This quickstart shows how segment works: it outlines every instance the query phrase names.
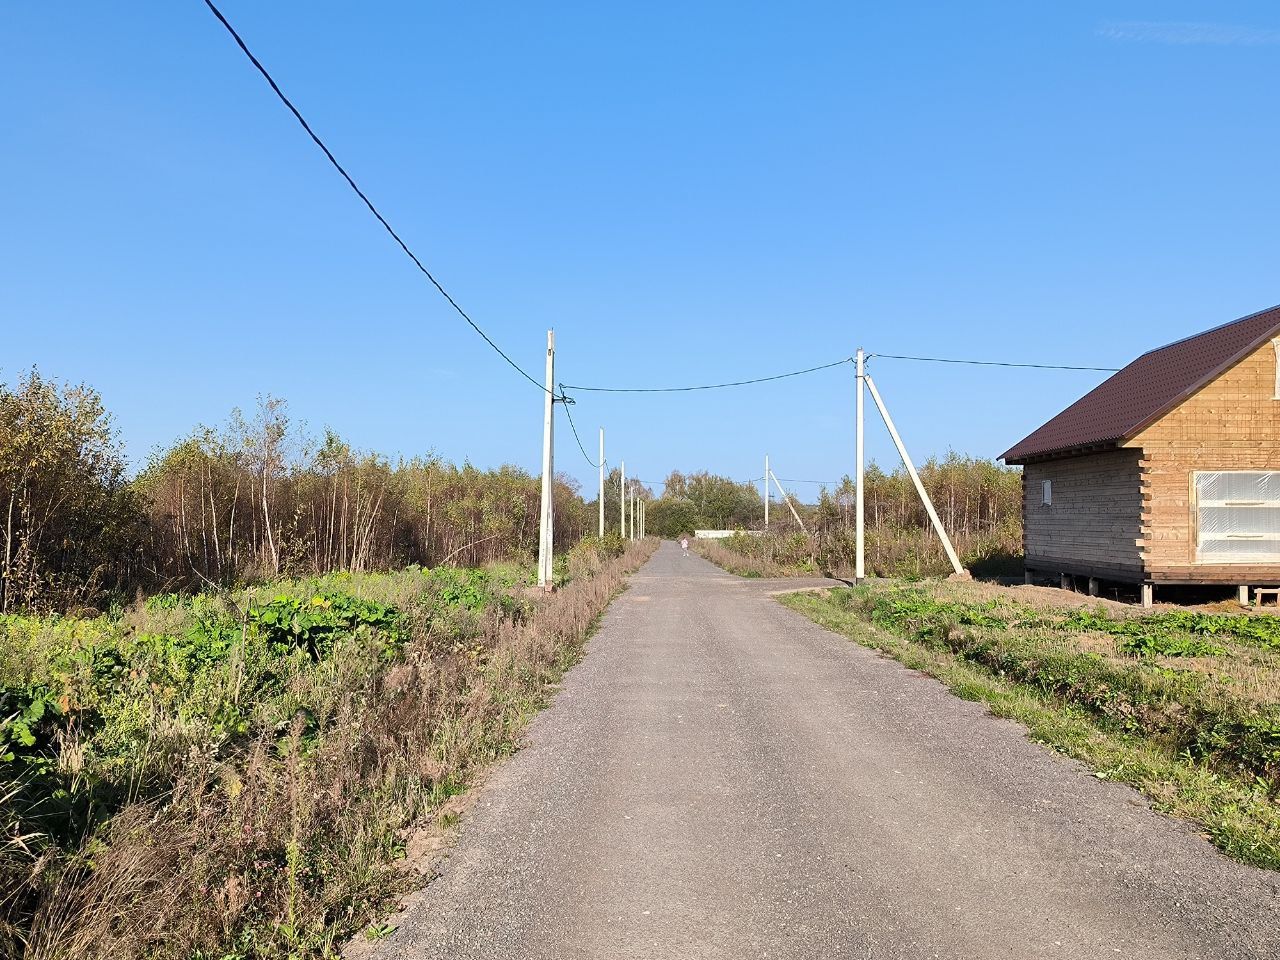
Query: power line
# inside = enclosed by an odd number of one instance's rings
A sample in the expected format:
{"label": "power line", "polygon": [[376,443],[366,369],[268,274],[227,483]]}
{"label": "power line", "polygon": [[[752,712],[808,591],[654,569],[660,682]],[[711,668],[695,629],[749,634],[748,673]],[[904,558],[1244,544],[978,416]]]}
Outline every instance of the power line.
{"label": "power line", "polygon": [[[741,481],[730,478],[723,478],[734,484],[743,486],[752,485],[759,482],[765,478],[761,477],[753,480],[745,480]],[[656,481],[645,480],[633,476],[632,480],[641,484],[662,485],[666,485],[666,480]]]}
{"label": "power line", "polygon": [[749,385],[789,378],[816,372],[852,362],[853,358],[849,357],[828,363],[800,370],[769,376],[739,381],[699,385],[671,387],[609,387],[570,385],[563,385],[561,389],[571,389],[595,392],[628,393],[653,393],[698,391]]}
{"label": "power line", "polygon": [[593,461],[587,453],[579,435],[572,417],[570,408],[574,403],[573,399],[568,397],[565,393],[565,385],[559,384],[560,397],[556,398],[564,407],[565,413],[572,430],[575,439],[582,455],[593,468],[598,469],[601,465],[599,462]]}
{"label": "power line", "polygon": [[844,481],[817,480],[799,479],[777,478],[781,483],[801,483],[825,485],[838,486]]}
{"label": "power line", "polygon": [[896,355],[877,353],[867,354],[867,359],[879,358],[942,363],[1006,367],[1101,372],[1117,372],[1118,368],[1105,368],[1101,367],[1009,362],[945,358]]}
{"label": "power line", "polygon": [[501,358],[522,376],[540,390],[550,392],[546,387],[527,372],[496,344],[474,320],[469,316],[425,266],[374,205],[314,131],[300,112],[284,93],[263,65],[249,49],[243,39],[211,0],[204,0],[208,8],[228,32],[245,55],[270,86],[274,93],[293,115],[307,134],[382,226],[423,275],[427,278],[455,311]]}
{"label": "power line", "polygon": [[[852,362],[854,358],[846,358],[836,361],[799,370],[764,377],[735,381],[707,384],[670,387],[618,387],[563,385],[561,389],[571,389],[595,392],[626,393],[656,393],[700,391],[757,384],[810,374]],[[868,355],[868,360],[875,357],[913,361],[1019,368],[1106,372],[1116,372],[1117,368],[960,359],[872,353]]]}
{"label": "power line", "polygon": [[[551,392],[509,356],[469,315],[435,277],[390,224],[314,130],[225,16],[211,0],[204,0],[207,7],[226,30],[247,58],[333,167],[414,265],[430,282],[458,315],[515,371],[539,390]],[[844,358],[833,362],[791,372],[750,379],[718,383],[671,387],[607,387],[570,385],[571,389],[595,392],[628,393],[655,393],[700,391],[758,384],[810,374],[851,362],[853,358]],[[1099,372],[1116,372],[1117,368],[976,360],[870,353],[869,357],[925,362],[1037,369],[1048,369]]]}

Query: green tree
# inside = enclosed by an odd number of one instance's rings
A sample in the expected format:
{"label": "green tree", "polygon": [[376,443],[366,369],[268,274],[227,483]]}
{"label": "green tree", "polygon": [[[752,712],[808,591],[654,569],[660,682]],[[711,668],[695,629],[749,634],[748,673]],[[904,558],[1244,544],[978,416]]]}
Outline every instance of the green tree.
{"label": "green tree", "polygon": [[95,603],[104,592],[126,587],[137,571],[140,515],[136,498],[126,482],[124,464],[110,420],[97,393],[86,386],[65,386],[46,380],[34,369],[13,388],[0,384],[0,547],[0,610],[52,608]]}

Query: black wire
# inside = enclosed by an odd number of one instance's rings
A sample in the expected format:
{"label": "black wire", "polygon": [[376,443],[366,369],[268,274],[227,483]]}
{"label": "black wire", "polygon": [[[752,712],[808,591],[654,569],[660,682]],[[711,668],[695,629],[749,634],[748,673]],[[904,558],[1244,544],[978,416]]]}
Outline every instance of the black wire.
{"label": "black wire", "polygon": [[311,139],[322,151],[330,163],[342,176],[357,195],[423,275],[430,281],[449,304],[493,350],[523,377],[543,392],[550,392],[547,387],[534,378],[501,349],[460,306],[406,244],[347,172],[289,99],[263,65],[249,49],[241,37],[211,0],[204,0],[205,4],[228,32],[242,51],[267,82],[276,95],[294,116]]}
{"label": "black wire", "polygon": [[843,481],[813,480],[799,479],[778,478],[779,482],[784,483],[804,483],[837,486]]}
{"label": "black wire", "polygon": [[989,361],[897,355],[879,353],[867,354],[867,359],[879,358],[929,362],[1007,367],[1083,371],[1110,372],[1117,372],[1118,368],[1106,368],[1090,366],[1080,366]]}
{"label": "black wire", "polygon": [[[460,317],[510,366],[525,379],[544,392],[551,392],[510,357],[466,312],[426,267],[375,206],[317,134],[212,0],[204,0],[205,4],[319,149],[414,265],[431,283]],[[739,381],[701,385],[655,388],[623,388],[570,385],[571,389],[598,392],[633,393],[687,392],[750,385],[809,374],[851,362],[853,358],[845,358],[831,363],[776,375]],[[929,362],[1024,368],[1107,372],[1116,372],[1116,368],[988,361],[882,354],[872,354],[868,357]]]}
{"label": "black wire", "polygon": [[[753,485],[764,479],[763,477],[752,480],[743,481],[733,480],[730,477],[730,482],[740,486]],[[665,486],[666,480],[658,481],[650,481],[639,478],[631,478],[636,482],[642,484],[648,484],[654,486],[662,485]]]}
{"label": "black wire", "polygon": [[587,453],[579,435],[572,417],[570,408],[573,404],[573,400],[565,395],[565,386],[561,383],[559,387],[561,395],[558,399],[564,406],[565,413],[578,446],[583,456],[593,468],[599,469],[600,463],[593,461]]}
{"label": "black wire", "polygon": [[562,389],[571,389],[595,392],[636,393],[687,392],[741,386],[766,382],[808,374],[853,362],[851,357],[829,363],[796,371],[748,380],[713,384],[675,387],[647,388],[631,388],[599,387],[575,385],[562,385]]}

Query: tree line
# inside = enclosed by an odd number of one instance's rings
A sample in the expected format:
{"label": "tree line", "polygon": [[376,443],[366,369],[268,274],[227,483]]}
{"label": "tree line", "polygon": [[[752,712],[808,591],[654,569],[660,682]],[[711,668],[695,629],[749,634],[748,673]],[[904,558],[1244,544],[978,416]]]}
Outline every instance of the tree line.
{"label": "tree line", "polygon": [[[1021,471],[991,461],[951,453],[943,458],[931,458],[920,465],[919,474],[943,524],[966,564],[996,572],[1012,572],[1021,560]],[[868,571],[882,575],[920,575],[947,572],[946,556],[906,470],[900,465],[890,473],[872,462],[864,472],[864,499]],[[834,572],[853,568],[855,549],[854,543],[856,484],[846,475],[838,484],[806,492],[787,491],[808,533],[803,533],[785,503],[774,502],[770,511],[769,534],[758,548],[779,562],[793,564],[804,558]],[[759,486],[704,472],[687,474],[672,472],[661,493],[647,506],[648,532],[671,538],[697,529],[762,530],[764,526],[764,497]]]}
{"label": "tree line", "polygon": [[[87,608],[138,590],[169,590],[240,583],[266,577],[454,563],[467,566],[533,555],[539,538],[540,479],[512,465],[488,471],[430,456],[398,460],[356,450],[331,431],[313,439],[289,419],[285,402],[266,397],[250,417],[235,411],[221,427],[202,427],[152,456],[137,476],[130,476],[108,412],[92,388],[58,384],[33,371],[13,386],[0,384],[0,598],[0,611]],[[596,531],[596,516],[571,479],[558,477],[554,488],[556,544],[565,547]]]}
{"label": "tree line", "polygon": [[[94,389],[56,383],[33,371],[12,387],[0,383],[0,611],[90,608],[140,590],[172,590],[241,583],[261,578],[449,563],[472,565],[531,556],[537,550],[540,479],[513,465],[486,470],[429,456],[397,460],[355,449],[330,430],[314,438],[290,421],[285,402],[266,397],[249,417],[235,411],[220,427],[202,426],[154,455],[131,477],[109,415]],[[969,562],[1016,557],[1021,541],[1019,471],[955,453],[923,463],[920,473],[944,524]],[[764,500],[759,487],[705,471],[669,473],[658,497],[646,483],[634,487],[646,504],[647,533],[673,538],[703,528],[758,530],[763,526]],[[932,573],[943,555],[905,470],[887,472],[873,464],[865,474],[868,555],[874,569],[886,573]],[[833,488],[792,498],[812,537],[805,548],[834,568],[852,563],[854,483],[847,476]],[[597,532],[597,503],[585,500],[575,481],[559,475],[555,485],[555,541],[562,548]],[[614,468],[605,484],[607,531],[618,531],[621,473]],[[796,527],[789,511],[779,502],[771,514],[771,530],[786,535]]]}

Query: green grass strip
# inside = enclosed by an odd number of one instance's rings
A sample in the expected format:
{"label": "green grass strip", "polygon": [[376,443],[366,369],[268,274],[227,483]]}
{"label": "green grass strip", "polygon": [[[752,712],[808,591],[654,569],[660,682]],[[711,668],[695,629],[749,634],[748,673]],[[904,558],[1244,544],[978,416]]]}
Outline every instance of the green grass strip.
{"label": "green grass strip", "polygon": [[1105,730],[1085,710],[1035,688],[998,675],[951,652],[900,637],[874,625],[855,612],[837,607],[825,594],[799,593],[782,596],[779,601],[824,627],[892,657],[906,665],[938,679],[960,698],[985,704],[994,716],[1015,720],[1027,728],[1032,739],[1086,764],[1099,777],[1129,784],[1148,796],[1158,811],[1203,825],[1205,836],[1230,857],[1244,864],[1280,870],[1280,805],[1270,798],[1266,781],[1243,782],[1227,776],[1138,735]]}

